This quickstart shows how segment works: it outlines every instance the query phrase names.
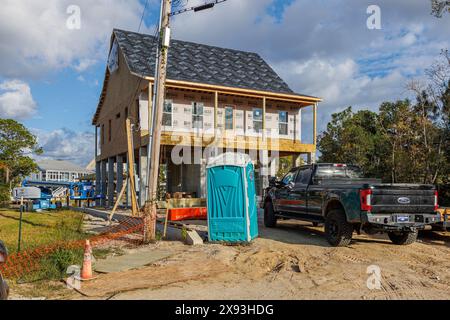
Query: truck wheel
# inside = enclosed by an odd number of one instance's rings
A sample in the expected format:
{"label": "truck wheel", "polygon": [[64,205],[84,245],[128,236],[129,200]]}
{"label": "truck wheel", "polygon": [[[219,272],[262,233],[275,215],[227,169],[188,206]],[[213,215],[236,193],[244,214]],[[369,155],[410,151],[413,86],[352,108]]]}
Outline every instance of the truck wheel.
{"label": "truck wheel", "polygon": [[333,246],[338,247],[347,246],[351,243],[353,232],[353,225],[347,222],[345,214],[342,210],[336,209],[338,210],[331,210],[328,214],[325,223],[325,232],[327,241]]}
{"label": "truck wheel", "polygon": [[264,207],[264,223],[265,227],[270,228],[275,228],[277,224],[277,219],[274,212],[273,205],[271,202],[266,202],[266,203]]}
{"label": "truck wheel", "polygon": [[388,235],[390,239],[394,244],[399,245],[409,245],[415,243],[417,239],[418,234],[418,230],[413,232],[388,232]]}

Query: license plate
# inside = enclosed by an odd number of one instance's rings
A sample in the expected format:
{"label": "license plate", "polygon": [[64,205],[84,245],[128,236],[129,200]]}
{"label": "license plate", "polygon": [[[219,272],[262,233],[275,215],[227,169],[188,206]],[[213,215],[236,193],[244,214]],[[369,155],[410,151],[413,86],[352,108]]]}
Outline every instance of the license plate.
{"label": "license plate", "polygon": [[410,222],[410,218],[409,215],[397,215],[397,222],[400,223],[406,223]]}

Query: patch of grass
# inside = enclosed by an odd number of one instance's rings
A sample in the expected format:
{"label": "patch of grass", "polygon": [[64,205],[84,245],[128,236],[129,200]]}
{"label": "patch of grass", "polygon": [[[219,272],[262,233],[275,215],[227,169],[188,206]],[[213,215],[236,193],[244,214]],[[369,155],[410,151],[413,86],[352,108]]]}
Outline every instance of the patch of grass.
{"label": "patch of grass", "polygon": [[66,272],[69,266],[76,265],[81,266],[83,261],[84,249],[72,249],[60,248],[55,251],[47,256],[41,259],[40,263],[40,267],[38,271],[29,274],[22,278],[22,281],[29,282],[40,280],[59,280],[67,276]]}
{"label": "patch of grass", "polygon": [[[38,213],[32,212],[33,213],[24,212],[22,226],[22,250],[48,245],[60,241],[67,241],[85,239],[87,235],[79,231],[80,222],[83,217],[82,213],[64,210],[65,211],[50,211]],[[19,225],[20,212],[15,210],[0,209],[0,238],[6,245],[11,254],[17,251]]]}
{"label": "patch of grass", "polygon": [[183,226],[181,233],[182,238],[185,242],[186,241],[188,232],[186,228],[184,227]]}

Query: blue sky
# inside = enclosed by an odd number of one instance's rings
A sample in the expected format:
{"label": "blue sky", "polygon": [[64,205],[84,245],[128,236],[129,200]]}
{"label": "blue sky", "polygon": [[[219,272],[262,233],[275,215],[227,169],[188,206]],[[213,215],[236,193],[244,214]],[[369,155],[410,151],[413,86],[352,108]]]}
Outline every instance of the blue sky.
{"label": "blue sky", "polygon": [[[173,36],[180,39],[256,52],[266,59],[290,86],[295,91],[325,98],[319,108],[319,129],[325,128],[331,114],[351,105],[358,109],[365,108],[375,110],[382,101],[408,97],[405,87],[407,82],[413,78],[423,79],[424,70],[438,57],[440,50],[450,47],[450,14],[438,19],[430,16],[430,2],[426,0],[369,1],[363,0],[229,0],[211,10],[195,14],[189,13],[175,17],[172,22]],[[5,0],[0,15],[0,116],[17,119],[35,132],[44,148],[44,157],[66,159],[85,165],[93,158],[93,129],[91,122],[102,86],[111,30],[116,27],[137,32],[145,1],[141,0],[56,0],[43,1],[23,0]],[[141,32],[152,33],[159,13],[159,0],[149,0]],[[369,16],[366,11],[370,4],[377,4],[381,11],[381,30],[368,30],[366,22]],[[69,15],[66,8],[76,4],[81,10],[81,29],[71,31],[65,26]],[[191,6],[204,0],[182,0],[183,4]],[[305,113],[305,126],[309,131],[310,114]],[[304,138],[311,136],[307,131]]]}

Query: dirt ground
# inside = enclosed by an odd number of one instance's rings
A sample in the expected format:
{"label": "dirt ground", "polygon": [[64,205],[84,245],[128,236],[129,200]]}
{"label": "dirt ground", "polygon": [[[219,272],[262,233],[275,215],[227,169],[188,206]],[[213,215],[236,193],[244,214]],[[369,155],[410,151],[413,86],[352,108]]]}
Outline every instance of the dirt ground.
{"label": "dirt ground", "polygon": [[[292,221],[280,222],[278,229],[260,228],[260,237],[248,246],[227,246],[212,244],[190,247],[178,242],[161,242],[153,246],[163,249],[172,250],[174,254],[169,258],[139,269],[123,272],[98,275],[98,279],[82,284],[81,294],[67,290],[62,294],[46,297],[52,299],[174,299],[256,299],[260,300],[281,299],[448,299],[450,291],[450,233],[430,232],[423,234],[418,242],[410,246],[395,246],[384,237],[355,236],[354,242],[348,248],[331,248],[323,237],[322,228],[314,228],[308,224]],[[367,286],[368,275],[367,268],[372,265],[380,266],[382,279],[380,289],[369,290]]]}

